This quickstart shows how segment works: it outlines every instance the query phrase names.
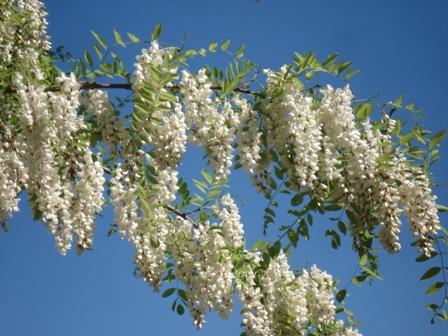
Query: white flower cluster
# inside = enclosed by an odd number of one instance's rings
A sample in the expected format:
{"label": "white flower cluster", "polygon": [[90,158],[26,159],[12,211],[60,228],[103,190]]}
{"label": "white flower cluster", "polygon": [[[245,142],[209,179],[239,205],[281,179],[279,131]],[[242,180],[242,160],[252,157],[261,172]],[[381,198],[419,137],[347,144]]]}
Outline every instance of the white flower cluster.
{"label": "white flower cluster", "polygon": [[[102,208],[104,179],[102,168],[98,162],[93,162],[91,150],[84,143],[79,131],[85,127],[81,118],[77,116],[79,85],[73,75],[67,78],[64,74],[58,79],[62,87],[60,93],[46,93],[43,86],[25,85],[21,73],[16,73],[16,85],[19,97],[17,116],[20,121],[21,133],[16,135],[15,150],[18,158],[23,164],[16,164],[16,175],[5,175],[5,179],[15,179],[16,191],[19,183],[26,188],[36,217],[41,218],[55,237],[57,247],[63,255],[70,248],[72,239],[75,234],[78,252],[91,248],[93,234],[95,215]],[[7,157],[2,156],[0,166],[5,166]],[[20,175],[22,180],[16,180]]]}
{"label": "white flower cluster", "polygon": [[167,228],[168,220],[166,213],[155,198],[140,194],[137,186],[136,181],[140,181],[142,176],[140,175],[144,153],[140,150],[134,160],[128,159],[123,162],[116,168],[110,181],[111,203],[114,206],[115,220],[118,225],[118,232],[122,238],[127,237],[132,243],[136,250],[134,257],[136,266],[144,280],[157,291],[161,285],[161,280],[162,276],[165,271],[165,254],[166,248],[165,241],[169,232]]}
{"label": "white flower cluster", "polygon": [[[235,134],[240,123],[240,120],[233,110],[231,102],[227,101],[222,102],[217,98],[212,102],[213,91],[210,89],[211,85],[203,67],[198,73],[195,79],[186,71],[182,71],[182,80],[180,84],[187,124],[190,130],[188,137],[190,143],[203,147],[208,156],[212,167],[215,172],[215,179],[226,179],[230,173],[229,169],[233,164],[233,145],[235,138]],[[221,112],[216,108],[222,104],[222,110]]]}
{"label": "white flower cluster", "polygon": [[425,174],[415,167],[412,175],[408,170],[403,170],[402,183],[398,189],[404,203],[403,207],[409,223],[413,235],[417,237],[417,247],[420,252],[424,252],[429,258],[433,249],[434,239],[430,237],[436,235],[437,231],[441,229],[439,218],[435,206],[435,202],[437,197],[432,194],[429,181]]}
{"label": "white flower cluster", "polygon": [[[45,15],[41,2],[17,0],[5,4],[5,23],[13,13],[23,11],[24,36],[16,26],[2,23],[0,39],[1,72],[14,60],[23,65],[12,77],[18,100],[5,100],[0,137],[0,223],[6,221],[18,207],[18,193],[26,188],[36,218],[40,218],[55,237],[57,248],[65,255],[75,237],[78,253],[92,248],[95,215],[101,211],[105,181],[101,164],[89,148],[84,117],[79,115],[81,103],[96,122],[110,157],[117,160],[110,181],[111,203],[114,207],[118,231],[122,238],[127,237],[136,249],[134,256],[137,272],[158,292],[167,273],[167,258],[175,262],[171,272],[185,285],[189,311],[199,330],[205,322],[205,315],[213,309],[224,319],[232,311],[234,291],[238,291],[247,335],[273,335],[291,328],[298,333],[330,327],[339,335],[358,335],[358,331],[347,328],[335,320],[334,287],[331,276],[313,266],[298,276],[290,270],[287,258],[281,250],[276,258],[245,250],[244,233],[237,207],[230,195],[224,195],[213,209],[214,213],[201,213],[199,224],[170,206],[178,191],[178,169],[188,141],[194,145],[203,146],[217,179],[227,180],[234,160],[234,150],[238,153],[239,163],[250,173],[258,192],[270,193],[272,160],[278,161],[289,179],[285,185],[295,192],[305,192],[319,201],[337,200],[342,207],[359,209],[359,221],[348,226],[357,249],[366,232],[380,225],[379,238],[385,249],[392,253],[399,250],[400,213],[406,213],[419,249],[428,255],[432,250],[433,238],[440,226],[429,180],[420,169],[407,163],[403,154],[390,147],[394,122],[385,116],[388,130],[373,128],[369,120],[357,121],[351,106],[354,98],[348,86],[335,90],[329,86],[320,91],[321,99],[313,99],[301,91],[301,86],[289,77],[285,66],[277,73],[267,71],[266,98],[257,99],[257,108],[236,93],[230,98],[219,98],[213,94],[211,81],[203,68],[195,76],[184,70],[177,86],[180,96],[169,92],[178,76],[174,48],[163,48],[155,41],[137,57],[133,83],[135,109],[129,120],[117,117],[105,91],[92,90],[82,97],[76,76],[63,74],[56,80],[61,86],[60,92],[48,92],[40,84],[44,74],[39,67],[39,51],[48,49]],[[388,156],[382,161],[393,170],[380,168],[380,156]],[[202,219],[213,214],[218,224]],[[174,220],[169,211],[179,214]]]}
{"label": "white flower cluster", "polygon": [[[176,193],[178,189],[177,182],[178,182],[176,169],[186,149],[185,147],[187,138],[186,134],[187,128],[184,114],[179,103],[173,103],[174,107],[167,101],[162,102],[157,99],[167,93],[167,89],[159,84],[161,79],[155,67],[163,74],[168,73],[175,76],[177,72],[177,67],[170,68],[164,60],[171,59],[174,52],[174,48],[160,48],[157,41],[153,41],[150,48],[142,50],[142,55],[138,56],[135,66],[135,79],[133,85],[137,99],[147,99],[139,94],[139,90],[145,90],[145,85],[151,87],[150,94],[151,101],[157,106],[142,120],[138,135],[143,144],[151,146],[153,151],[150,155],[146,155],[147,164],[153,168],[156,172],[158,183],[154,188],[158,190],[157,198],[160,204],[167,204],[174,201]],[[168,83],[164,86],[169,86],[172,84]]]}
{"label": "white flower cluster", "polygon": [[342,321],[335,322],[334,288],[331,276],[326,273],[322,272],[313,264],[310,272],[304,270],[301,276],[296,277],[289,267],[287,258],[282,251],[276,258],[270,260],[269,266],[261,277],[257,278],[254,269],[258,268],[262,262],[261,256],[257,253],[247,253],[247,258],[252,266],[249,270],[240,271],[235,290],[239,291],[239,301],[243,303],[242,312],[246,335],[272,335],[277,334],[287,326],[297,334],[303,334],[312,323],[316,329],[330,325],[335,325],[335,335],[346,335],[349,329],[340,329],[343,325]]}
{"label": "white flower cluster", "polygon": [[[36,0],[7,0],[2,6],[2,23],[0,26],[0,56],[2,60],[0,64],[0,72],[8,67],[13,62],[19,62],[21,69],[31,73],[38,79],[43,79],[43,74],[39,66],[38,56],[40,50],[49,50],[51,46],[47,35],[46,30],[48,24],[45,18],[47,14],[43,9],[43,3]],[[15,20],[11,20],[11,17],[17,14],[20,16],[20,24]]]}
{"label": "white flower cluster", "polygon": [[236,142],[239,153],[239,161],[242,165],[246,173],[254,173],[254,169],[256,169],[261,158],[260,153],[262,132],[260,132],[258,125],[259,121],[256,116],[256,112],[251,108],[249,102],[244,99],[240,99],[236,96],[234,100],[235,105],[239,108],[237,115],[235,116],[239,118],[239,126],[237,132],[237,138]]}
{"label": "white flower cluster", "polygon": [[174,239],[172,243],[174,252],[173,257],[175,264],[175,272],[177,277],[186,287],[186,292],[190,314],[194,319],[194,323],[199,330],[205,322],[205,316],[211,309],[218,311],[219,317],[226,318],[233,308],[233,295],[232,284],[234,279],[232,257],[232,252],[242,248],[244,244],[243,237],[243,230],[237,206],[228,194],[221,198],[222,209],[217,209],[217,218],[221,221],[211,225],[207,222],[198,224],[199,226],[192,230],[192,222],[178,216],[178,227],[173,231]]}
{"label": "white flower cluster", "polygon": [[334,289],[331,275],[321,271],[314,265],[311,268],[310,273],[304,268],[302,275],[297,278],[296,282],[297,288],[305,289],[307,302],[307,318],[312,318],[314,321],[317,327],[333,323],[336,308],[334,304]]}
{"label": "white flower cluster", "polygon": [[[114,171],[110,182],[111,202],[114,206],[118,230],[122,238],[127,237],[136,249],[135,260],[136,268],[144,279],[157,291],[161,285],[162,277],[165,272],[167,241],[171,233],[171,223],[163,206],[175,200],[175,195],[178,189],[177,167],[185,151],[186,135],[185,117],[181,110],[181,105],[177,103],[162,102],[158,101],[160,95],[166,94],[167,90],[160,84],[159,70],[163,73],[169,72],[174,76],[176,69],[167,70],[164,60],[172,57],[173,49],[161,49],[157,41],[153,41],[150,48],[142,50],[142,54],[137,57],[133,87],[135,91],[135,99],[145,101],[150,109],[149,114],[145,111],[134,117],[139,120],[135,130],[135,141],[131,143],[128,138],[123,136],[112,144],[118,144],[122,148],[126,146],[134,147],[121,153],[123,160]],[[111,138],[113,134],[110,130],[118,126],[109,106],[102,117],[97,113],[98,122],[104,123],[103,136]],[[144,166],[151,167],[151,177],[156,178],[157,182],[149,182]],[[141,148],[149,146],[151,151],[148,153]],[[140,90],[146,91],[140,95]]]}
{"label": "white flower cluster", "polygon": [[[343,168],[334,168],[333,179],[339,189],[333,197],[337,198],[340,194],[344,197],[346,204],[355,203],[361,212],[359,220],[361,226],[352,223],[349,228],[354,239],[354,249],[362,238],[365,231],[372,229],[376,220],[381,224],[379,239],[383,246],[388,252],[393,253],[400,250],[399,238],[401,222],[399,216],[404,211],[411,225],[411,229],[418,238],[417,246],[428,255],[433,242],[429,235],[434,235],[439,227],[439,221],[435,204],[435,197],[431,193],[426,176],[416,168],[406,163],[404,155],[397,150],[389,155],[392,150],[391,145],[391,133],[396,123],[387,116],[383,117],[387,128],[385,132],[373,128],[368,119],[362,123],[363,134],[356,127],[351,103],[353,96],[348,87],[336,90],[329,87],[322,91],[323,97],[318,110],[324,131],[329,138],[324,144],[330,143],[334,154],[335,159],[342,152],[346,157]],[[393,169],[384,169],[380,167],[377,159],[385,155],[390,156],[380,163],[389,166]],[[378,219],[372,217],[372,211],[377,213]],[[338,151],[334,151],[334,143]],[[422,195],[420,201],[418,195]]]}
{"label": "white flower cluster", "polygon": [[12,212],[17,212],[19,209],[18,204],[20,200],[17,196],[21,190],[21,186],[25,184],[25,182],[28,178],[27,172],[18,152],[15,149],[15,141],[10,132],[9,127],[5,131],[5,138],[0,138],[0,222],[3,223],[12,217]]}
{"label": "white flower cluster", "polygon": [[[269,128],[271,132],[268,131],[267,144],[273,148],[276,148],[282,155],[285,168],[288,168],[288,174],[292,183],[290,188],[296,191],[300,191],[300,188],[313,190],[320,186],[317,174],[319,170],[318,160],[321,149],[322,134],[321,127],[318,116],[311,108],[313,102],[310,97],[306,97],[294,83],[285,83],[283,87],[281,95],[274,98],[272,102],[265,107],[266,111],[269,111],[269,120],[274,120],[274,125],[270,125],[269,122],[264,120],[263,126]],[[278,88],[280,79],[274,73],[269,72],[267,81],[268,87],[267,91],[268,95],[273,95]],[[286,71],[286,67],[283,67],[280,72],[282,74]],[[272,139],[268,133],[272,133]],[[276,114],[271,114],[273,110]]]}
{"label": "white flower cluster", "polygon": [[[267,71],[266,99],[260,101],[262,125],[266,133],[264,146],[261,150],[267,158],[252,169],[257,172],[252,178],[258,191],[269,192],[268,184],[269,175],[266,171],[266,167],[272,159],[270,149],[275,150],[281,156],[283,168],[287,169],[289,188],[299,193],[301,189],[309,193],[319,201],[324,201],[328,196],[327,184],[331,182],[333,186],[331,199],[336,200],[344,207],[354,206],[359,210],[357,223],[350,223],[349,229],[353,238],[353,248],[357,249],[366,231],[373,230],[380,223],[379,238],[385,249],[391,253],[399,251],[400,215],[404,209],[411,224],[411,229],[418,238],[418,246],[428,254],[433,242],[430,236],[436,233],[439,224],[434,198],[429,188],[427,178],[405,163],[405,158],[398,150],[378,163],[378,159],[392,151],[391,144],[391,133],[395,125],[393,120],[385,116],[384,123],[388,128],[384,131],[373,127],[369,119],[361,121],[361,128],[357,123],[352,107],[353,95],[348,86],[335,90],[331,86],[321,89],[322,98],[314,103],[300,91],[300,86],[294,82],[284,82],[286,67],[282,67],[278,73]],[[411,195],[422,195],[420,200],[411,200]],[[381,168],[380,163],[393,168]],[[412,189],[413,194],[405,194]],[[372,216],[375,212],[378,216]]]}
{"label": "white flower cluster", "polygon": [[130,137],[129,132],[126,128],[126,122],[125,118],[118,118],[115,114],[113,106],[109,100],[107,92],[95,89],[96,90],[88,90],[87,95],[83,100],[84,104],[87,108],[87,113],[95,115],[97,120],[98,130],[101,134],[103,143],[108,146],[108,152],[111,157],[122,156],[124,155],[126,147],[130,141]]}
{"label": "white flower cluster", "polygon": [[171,114],[165,113],[158,116],[161,120],[161,124],[154,127],[151,144],[155,149],[155,155],[154,159],[159,170],[164,170],[168,168],[175,169],[182,158],[182,154],[186,152],[187,128],[185,121],[185,116],[182,110],[182,106],[176,102],[174,109]]}

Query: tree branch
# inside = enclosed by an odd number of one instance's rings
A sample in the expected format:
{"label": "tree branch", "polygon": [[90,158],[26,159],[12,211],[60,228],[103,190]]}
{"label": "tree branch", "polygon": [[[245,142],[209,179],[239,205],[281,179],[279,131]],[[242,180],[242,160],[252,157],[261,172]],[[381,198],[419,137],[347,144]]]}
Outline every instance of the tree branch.
{"label": "tree branch", "polygon": [[[101,89],[119,89],[132,90],[132,83],[99,83],[93,82],[91,83],[85,83],[81,85],[80,90]],[[232,90],[235,92],[253,95],[257,92],[242,88],[236,88]],[[15,88],[8,87],[3,90],[3,94],[13,94],[18,92]],[[45,89],[46,92],[56,92],[61,89],[58,87],[50,87]],[[212,85],[210,89],[219,91],[223,88],[219,85]],[[172,85],[172,86],[164,88],[173,89],[180,89],[180,86],[176,85]]]}

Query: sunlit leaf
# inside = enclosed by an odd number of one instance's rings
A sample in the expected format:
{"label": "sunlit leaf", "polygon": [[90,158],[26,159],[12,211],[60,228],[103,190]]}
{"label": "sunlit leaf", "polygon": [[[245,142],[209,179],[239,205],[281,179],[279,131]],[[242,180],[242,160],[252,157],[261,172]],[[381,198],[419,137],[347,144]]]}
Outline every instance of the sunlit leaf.
{"label": "sunlit leaf", "polygon": [[127,34],[132,42],[134,43],[138,43],[139,41],[139,39],[133,34],[128,32]]}
{"label": "sunlit leaf", "polygon": [[236,57],[238,58],[242,57],[244,52],[245,46],[243,43],[237,50],[235,54]]}
{"label": "sunlit leaf", "polygon": [[114,31],[113,29],[115,39],[117,44],[122,45],[120,46],[126,47],[126,46],[123,42],[120,34],[114,29]]}
{"label": "sunlit leaf", "polygon": [[87,50],[84,50],[84,57],[88,64],[92,69],[93,66],[93,62],[92,58],[90,54]]}
{"label": "sunlit leaf", "polygon": [[107,50],[108,48],[106,43],[104,39],[92,30],[91,31],[91,32],[103,48]]}
{"label": "sunlit leaf", "polygon": [[445,286],[443,282],[437,282],[433,284],[428,288],[428,289],[425,294],[427,295],[431,295],[436,293]]}
{"label": "sunlit leaf", "polygon": [[215,42],[214,42],[210,44],[208,50],[211,52],[213,52],[217,46],[218,44]]}
{"label": "sunlit leaf", "polygon": [[157,24],[151,36],[152,41],[153,40],[157,40],[161,34],[162,30],[162,24],[158,23],[160,24]]}
{"label": "sunlit leaf", "polygon": [[228,47],[230,43],[230,40],[227,40],[222,44],[221,49],[223,51],[225,51]]}

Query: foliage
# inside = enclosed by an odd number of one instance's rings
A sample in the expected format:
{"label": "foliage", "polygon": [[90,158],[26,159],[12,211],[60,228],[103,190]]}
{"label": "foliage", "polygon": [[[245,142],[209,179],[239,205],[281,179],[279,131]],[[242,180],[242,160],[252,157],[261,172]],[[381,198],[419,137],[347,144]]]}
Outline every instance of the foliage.
{"label": "foliage", "polygon": [[[143,41],[129,32],[125,38],[114,29],[115,43],[111,46],[94,31],[93,53],[85,49],[83,57],[75,59],[60,46],[51,52],[46,32],[45,13],[38,1],[10,1],[0,6],[2,37],[0,49],[5,61],[0,65],[0,177],[0,220],[5,231],[7,221],[18,208],[18,194],[27,192],[35,220],[42,220],[56,240],[56,246],[63,255],[70,249],[74,239],[78,254],[92,249],[96,215],[107,205],[113,205],[116,219],[109,233],[127,237],[135,248],[136,273],[158,292],[163,283],[178,282],[163,292],[162,297],[175,296],[172,308],[180,314],[188,310],[198,328],[202,328],[206,314],[215,309],[223,319],[231,312],[235,296],[242,301],[244,335],[289,334],[327,334],[356,335],[356,321],[349,315],[346,323],[336,319],[336,314],[345,310],[346,287],[338,291],[332,277],[316,267],[295,271],[288,267],[288,257],[303,238],[307,240],[316,215],[329,215],[335,226],[325,231],[334,249],[340,248],[342,236],[349,234],[360,262],[352,280],[355,284],[374,278],[380,279],[376,240],[390,253],[398,253],[402,212],[406,216],[416,240],[413,245],[422,253],[417,262],[439,257],[441,265],[430,268],[422,277],[422,281],[440,277],[426,291],[427,296],[444,290],[442,302],[426,306],[440,319],[447,320],[444,304],[447,299],[447,270],[444,260],[448,232],[440,224],[437,213],[447,208],[436,204],[429,168],[438,158],[439,143],[446,135],[445,131],[433,134],[418,123],[419,111],[411,104],[403,105],[402,97],[383,105],[375,99],[356,100],[347,83],[358,71],[335,54],[320,62],[314,53],[299,54],[277,71],[263,70],[244,57],[244,44],[231,53],[229,40],[196,51],[165,45],[159,41],[163,25],[156,26],[149,41]],[[290,225],[280,225],[278,239],[261,241],[247,249],[237,205],[227,190],[231,169],[243,169],[250,177],[256,190],[266,197],[263,228],[265,233],[276,220],[280,197],[290,197],[287,211],[294,219]],[[210,168],[201,170],[202,179],[193,180],[194,188],[179,173],[180,162],[192,146],[200,147]],[[231,60],[227,69],[205,66],[196,71],[188,65],[195,59],[223,52]],[[115,51],[131,44],[149,45],[138,58],[132,74]],[[130,92],[112,102],[106,89],[125,89]],[[413,112],[413,123],[391,116],[403,109]],[[336,89],[321,82],[331,76],[344,86]],[[101,82],[106,77],[125,81],[111,84]],[[62,71],[56,66],[67,67],[71,61],[72,71]]]}

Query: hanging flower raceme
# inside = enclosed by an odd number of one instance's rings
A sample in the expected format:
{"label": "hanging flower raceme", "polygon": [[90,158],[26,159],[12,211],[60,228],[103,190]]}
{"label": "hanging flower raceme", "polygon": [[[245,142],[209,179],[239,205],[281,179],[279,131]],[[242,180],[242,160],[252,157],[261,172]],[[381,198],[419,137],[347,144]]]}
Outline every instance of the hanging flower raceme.
{"label": "hanging flower raceme", "polygon": [[0,140],[0,222],[3,223],[12,217],[12,212],[20,211],[18,206],[20,199],[17,197],[26,181],[28,180],[27,171],[15,146],[15,141],[11,141],[11,132],[8,128],[6,126],[4,130],[6,137]]}
{"label": "hanging flower raceme", "polygon": [[[113,141],[123,149],[121,155],[124,160],[114,171],[111,180],[111,193],[118,230],[122,238],[127,237],[136,249],[134,257],[137,272],[155,291],[159,290],[165,269],[167,237],[170,233],[171,220],[163,206],[174,201],[178,189],[177,168],[185,150],[186,134],[185,118],[180,105],[161,83],[161,75],[165,73],[176,74],[176,68],[167,69],[165,60],[171,59],[174,49],[161,49],[157,41],[153,41],[150,48],[142,50],[142,54],[137,57],[133,87],[136,105],[141,103],[146,106],[134,110],[131,125],[133,130],[132,139],[123,138],[126,142]],[[109,108],[105,119],[97,113],[98,122],[104,122],[103,136],[110,136],[106,134],[115,122]],[[160,101],[161,96],[168,97],[174,101]]]}
{"label": "hanging flower raceme", "polygon": [[101,139],[108,148],[108,154],[112,157],[118,156],[122,157],[126,155],[126,148],[130,141],[129,131],[126,127],[126,120],[115,115],[115,111],[108,97],[108,93],[107,92],[95,89],[96,90],[88,90],[87,95],[82,100],[87,109],[85,112],[96,116],[97,124],[98,128],[97,132],[101,132]]}
{"label": "hanging flower raceme", "polygon": [[335,321],[336,308],[334,301],[334,288],[332,277],[325,272],[320,271],[315,265],[311,266],[311,271],[303,270],[302,274],[297,276],[289,269],[288,260],[282,251],[277,257],[270,260],[269,265],[262,275],[258,274],[263,259],[259,253],[246,252],[246,260],[248,261],[244,270],[239,272],[236,287],[239,294],[239,301],[243,303],[242,312],[246,335],[270,335],[279,334],[283,331],[297,335],[304,334],[311,329],[316,330],[332,330],[334,335],[360,335],[355,331],[343,327],[343,321]]}
{"label": "hanging flower raceme", "polygon": [[43,86],[23,85],[21,74],[17,74],[17,83],[19,98],[18,116],[22,132],[18,135],[20,139],[18,151],[27,170],[28,178],[26,184],[31,203],[36,217],[42,219],[56,239],[56,245],[63,255],[70,248],[73,235],[75,235],[79,253],[86,249],[91,249],[95,216],[101,210],[103,198],[103,186],[104,182],[102,166],[92,160],[92,154],[80,131],[85,128],[82,118],[77,115],[79,91],[80,86],[73,75],[67,77],[63,74],[57,79],[61,84],[61,91],[46,93]]}
{"label": "hanging flower raceme", "polygon": [[[21,117],[25,123],[30,124],[25,119],[30,117],[26,111],[30,111],[30,104],[37,103],[36,111],[42,111],[46,98],[43,87],[35,86],[29,86],[30,82],[37,83],[44,78],[40,67],[39,52],[49,50],[50,46],[46,32],[47,22],[45,18],[47,14],[43,9],[43,3],[35,0],[27,1],[8,0],[3,2],[0,7],[1,22],[0,27],[0,75],[3,81],[2,85],[11,85],[19,94],[19,100],[24,104]],[[29,148],[23,143],[23,134],[17,134],[18,126],[15,122],[11,123],[11,118],[15,119],[18,115],[16,112],[18,108],[16,101],[0,93],[0,103],[2,107],[0,114],[1,125],[0,136],[0,194],[0,221],[4,222],[12,216],[12,211],[18,211],[18,200],[17,195],[29,180],[27,165],[23,162]],[[31,97],[24,97],[29,91]]]}
{"label": "hanging flower raceme", "polygon": [[0,26],[0,54],[2,61],[0,65],[0,74],[10,66],[12,62],[17,62],[20,64],[14,67],[21,69],[22,74],[32,74],[32,77],[40,80],[44,79],[43,73],[39,65],[39,53],[50,49],[51,45],[46,30],[48,24],[45,18],[47,14],[43,9],[43,3],[36,0],[7,0],[2,6],[1,11],[2,23]]}
{"label": "hanging flower raceme", "polygon": [[[199,146],[204,146],[204,150],[213,169],[217,180],[221,179],[226,180],[229,176],[233,158],[233,144],[235,140],[235,134],[240,123],[234,112],[230,101],[221,101],[217,97],[212,101],[213,92],[210,88],[212,84],[210,83],[204,69],[200,69],[195,79],[186,71],[182,71],[182,79],[180,83],[181,91],[183,98],[182,102],[185,110],[185,118],[189,129],[188,138],[191,144]],[[222,111],[217,110],[219,106],[222,106]]]}
{"label": "hanging flower raceme", "polygon": [[232,312],[233,304],[233,294],[232,285],[234,280],[232,254],[241,249],[244,245],[243,236],[243,229],[237,207],[228,193],[221,198],[222,208],[216,209],[216,216],[221,222],[211,224],[207,221],[203,223],[195,223],[195,228],[190,220],[178,217],[176,227],[173,231],[173,240],[170,245],[173,250],[172,255],[175,262],[175,273],[177,277],[186,287],[186,293],[190,314],[194,319],[194,323],[199,330],[205,322],[205,316],[211,309],[218,311],[219,317],[226,318]]}
{"label": "hanging flower raceme", "polygon": [[317,108],[324,135],[322,158],[322,162],[329,164],[322,167],[321,177],[326,177],[335,182],[334,199],[342,198],[342,205],[354,204],[358,209],[359,218],[358,223],[351,223],[348,227],[353,238],[353,247],[356,251],[364,238],[365,231],[373,230],[378,224],[382,225],[379,235],[383,246],[391,253],[398,251],[400,247],[398,241],[399,227],[401,223],[399,216],[401,211],[398,207],[398,196],[394,177],[382,169],[378,169],[377,159],[391,149],[386,145],[390,140],[390,135],[381,133],[378,129],[373,130],[369,119],[362,121],[360,129],[356,124],[355,116],[351,107],[353,96],[347,85],[344,89],[334,89],[330,87],[321,90],[323,97]]}
{"label": "hanging flower raceme", "polygon": [[431,193],[430,182],[424,173],[416,167],[406,170],[402,170],[402,183],[399,188],[399,193],[402,199],[403,208],[408,220],[412,234],[417,238],[416,248],[430,258],[435,241],[433,237],[441,228],[435,201],[437,197]]}
{"label": "hanging flower raceme", "polygon": [[259,120],[255,111],[250,107],[250,103],[246,99],[241,99],[237,96],[232,100],[239,109],[236,115],[239,120],[239,126],[237,132],[237,138],[236,142],[239,153],[239,162],[244,168],[245,172],[253,174],[261,158],[260,153],[262,131],[261,133],[258,126]]}

